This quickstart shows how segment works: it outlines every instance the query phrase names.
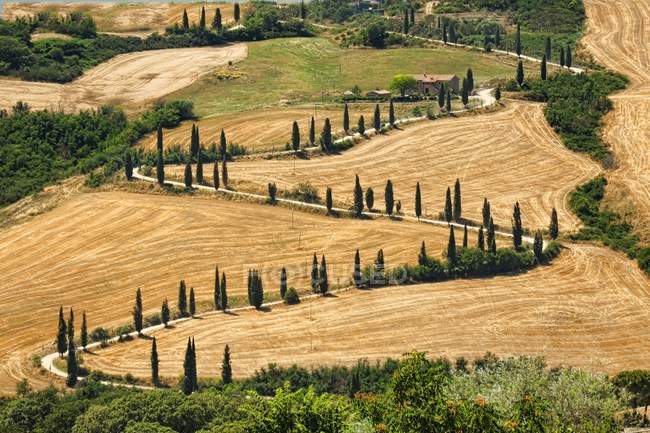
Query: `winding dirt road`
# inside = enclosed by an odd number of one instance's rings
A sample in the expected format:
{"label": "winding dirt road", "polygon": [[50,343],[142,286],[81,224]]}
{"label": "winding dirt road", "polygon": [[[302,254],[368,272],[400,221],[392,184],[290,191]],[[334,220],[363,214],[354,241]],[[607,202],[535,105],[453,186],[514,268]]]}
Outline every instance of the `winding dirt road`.
{"label": "winding dirt road", "polygon": [[75,81],[65,84],[30,82],[13,79],[0,78],[0,108],[11,108],[18,101],[25,101],[34,109],[61,109],[67,112],[97,107],[109,103],[140,106],[151,101],[188,86],[210,71],[231,61],[236,62],[245,58],[247,54],[247,44],[235,44],[221,47],[184,48],[146,51],[120,55],[88,71]]}
{"label": "winding dirt road", "polygon": [[588,30],[583,42],[598,62],[629,77],[632,83],[625,91],[613,96],[614,110],[606,117],[603,135],[605,140],[611,147],[616,159],[616,167],[607,175],[610,184],[606,198],[607,204],[628,217],[644,240],[650,243],[650,3],[646,0],[585,0],[588,17]]}

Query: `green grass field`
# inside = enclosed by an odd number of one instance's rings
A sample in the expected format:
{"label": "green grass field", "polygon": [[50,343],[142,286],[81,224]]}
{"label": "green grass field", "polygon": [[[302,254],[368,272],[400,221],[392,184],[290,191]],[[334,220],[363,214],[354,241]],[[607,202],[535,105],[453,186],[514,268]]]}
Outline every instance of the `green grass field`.
{"label": "green grass field", "polygon": [[[170,96],[194,101],[197,115],[204,116],[255,109],[275,105],[283,101],[290,103],[312,102],[330,99],[358,84],[364,92],[377,88],[387,88],[392,77],[399,73],[415,73],[456,74],[463,77],[468,67],[473,69],[476,84],[496,78],[511,78],[514,73],[514,61],[467,50],[451,48],[405,48],[380,50],[370,49],[342,49],[330,40],[322,38],[288,38],[249,43],[249,55],[246,60],[208,76],[193,85]],[[230,80],[223,78],[231,74]]]}

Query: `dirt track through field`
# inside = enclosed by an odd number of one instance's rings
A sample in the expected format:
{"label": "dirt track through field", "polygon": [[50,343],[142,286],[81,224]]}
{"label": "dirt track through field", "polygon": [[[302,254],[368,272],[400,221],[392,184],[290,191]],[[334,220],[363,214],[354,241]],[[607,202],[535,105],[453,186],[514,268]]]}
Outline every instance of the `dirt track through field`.
{"label": "dirt track through field", "polygon": [[243,44],[234,44],[229,46],[219,47],[189,48],[157,50],[131,53],[118,56],[93,68],[76,80],[67,84],[42,83],[30,82],[4,78],[0,78],[0,108],[11,108],[18,101],[25,101],[32,107],[38,109],[62,109],[68,112],[77,110],[97,107],[109,103],[139,106],[190,85],[213,68],[241,60],[247,56],[247,46]]}
{"label": "dirt track through field", "polygon": [[[566,149],[544,119],[541,105],[511,101],[506,108],[496,113],[430,122],[425,121],[361,143],[342,154],[305,160],[274,160],[238,161],[229,165],[229,177],[240,190],[266,191],[267,182],[276,182],[280,191],[290,189],[300,182],[311,182],[324,198],[326,186],[332,187],[335,200],[351,205],[355,174],[359,175],[363,188],[372,187],[375,193],[375,208],[382,209],[385,182],[390,178],[393,183],[396,200],[401,200],[404,210],[412,214],[416,181],[421,183],[424,212],[436,218],[444,208],[445,191],[459,177],[462,187],[464,216],[479,221],[484,197],[490,200],[497,224],[509,227],[513,205],[517,200],[521,203],[525,227],[544,228],[548,226],[551,209],[556,206],[562,230],[574,229],[579,223],[568,207],[568,194],[579,184],[597,175],[601,171],[595,163]],[[170,167],[178,178],[182,177],[183,167]]]}
{"label": "dirt track through field", "polygon": [[608,188],[607,203],[620,212],[628,215],[630,220],[646,242],[650,242],[650,115],[650,13],[650,2],[643,0],[585,0],[588,19],[588,30],[583,42],[596,59],[607,66],[628,76],[632,82],[625,91],[613,96],[614,110],[605,119],[604,139],[612,148],[616,159],[617,167],[607,175],[611,185]]}
{"label": "dirt track through field", "polygon": [[[552,365],[563,364],[610,372],[628,368],[647,368],[650,364],[649,352],[639,349],[650,345],[650,332],[646,325],[650,319],[649,282],[636,267],[620,255],[605,248],[585,245],[571,245],[553,265],[519,275],[363,291],[350,291],[333,298],[326,298],[292,307],[276,307],[269,313],[249,311],[232,316],[220,315],[179,324],[175,329],[156,332],[162,375],[172,378],[181,374],[184,346],[189,336],[196,337],[199,374],[203,377],[218,376],[223,347],[227,343],[232,349],[234,374],[241,378],[272,361],[285,366],[295,363],[305,366],[352,364],[359,358],[382,359],[388,356],[398,357],[408,350],[423,350],[434,356],[475,358],[489,350],[499,355],[544,354]],[[116,345],[85,358],[89,367],[119,374],[131,373],[146,379],[150,371],[148,360],[150,341],[141,340],[130,343]]]}
{"label": "dirt track through field", "polygon": [[[0,265],[0,308],[4,312],[0,321],[0,393],[12,392],[15,381],[25,374],[21,367],[29,363],[29,356],[54,339],[58,307],[74,307],[79,327],[81,311],[87,310],[90,329],[100,326],[108,327],[130,323],[135,288],[142,287],[146,313],[157,312],[165,296],[175,308],[179,279],[185,278],[189,287],[195,287],[199,304],[211,302],[215,263],[227,274],[229,296],[245,295],[246,271],[250,266],[261,270],[267,292],[275,295],[279,288],[279,271],[283,265],[287,268],[289,285],[303,291],[308,287],[312,253],[326,254],[331,285],[347,284],[351,274],[355,248],[360,247],[364,265],[371,263],[379,248],[384,248],[387,266],[415,262],[421,241],[426,240],[429,253],[439,257],[447,244],[448,229],[418,224],[384,220],[370,221],[328,217],[283,208],[209,198],[195,198],[114,192],[76,195],[54,209],[25,223],[0,231],[0,251],[4,251]],[[476,234],[470,233],[470,242],[476,243]]]}

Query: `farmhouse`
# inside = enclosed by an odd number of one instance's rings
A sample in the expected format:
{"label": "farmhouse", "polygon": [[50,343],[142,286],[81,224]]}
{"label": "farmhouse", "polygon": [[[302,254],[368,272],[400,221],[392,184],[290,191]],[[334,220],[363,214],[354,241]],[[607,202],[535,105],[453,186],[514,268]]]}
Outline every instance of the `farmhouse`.
{"label": "farmhouse", "polygon": [[417,92],[424,94],[431,94],[439,92],[440,87],[442,84],[454,92],[458,92],[460,88],[460,78],[455,75],[433,75],[424,73],[426,74],[417,74],[413,76],[417,82]]}

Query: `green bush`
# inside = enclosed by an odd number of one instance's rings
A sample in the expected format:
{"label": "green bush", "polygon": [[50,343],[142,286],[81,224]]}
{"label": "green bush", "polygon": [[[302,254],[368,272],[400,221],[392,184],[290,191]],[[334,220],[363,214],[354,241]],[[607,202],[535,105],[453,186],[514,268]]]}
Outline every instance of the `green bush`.
{"label": "green bush", "polygon": [[298,294],[294,287],[290,287],[285,294],[284,298],[284,302],[289,305],[293,305],[298,304],[300,303],[300,299]]}

